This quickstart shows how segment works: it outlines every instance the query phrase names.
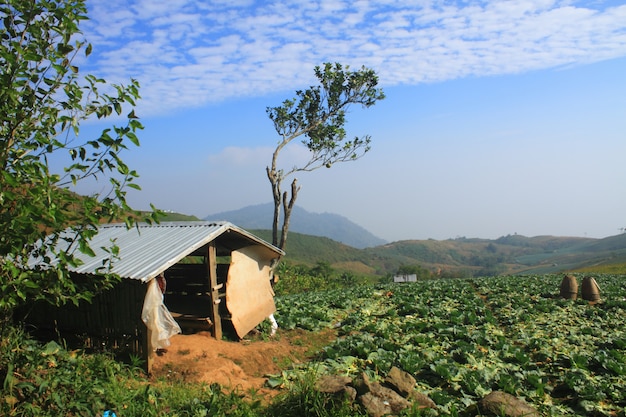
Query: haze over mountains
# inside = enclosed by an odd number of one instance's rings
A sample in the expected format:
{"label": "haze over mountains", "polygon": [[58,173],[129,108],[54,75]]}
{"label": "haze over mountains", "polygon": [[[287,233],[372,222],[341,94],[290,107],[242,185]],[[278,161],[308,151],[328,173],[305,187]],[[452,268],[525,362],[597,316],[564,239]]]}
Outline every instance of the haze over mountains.
{"label": "haze over mountains", "polygon": [[[359,249],[381,245],[387,243],[384,239],[379,238],[360,226],[340,215],[329,213],[311,213],[300,207],[294,206],[291,217],[289,231],[316,236],[323,236]],[[204,220],[216,221],[225,220],[245,229],[272,229],[273,209],[273,203],[249,206],[236,210],[217,213],[206,216]]]}
{"label": "haze over mountains", "polygon": [[[454,276],[467,275],[479,276],[483,275],[538,273],[553,273],[596,265],[606,265],[626,262],[626,233],[601,239],[582,237],[539,236],[531,237],[514,234],[494,239],[468,238],[462,237],[445,240],[407,240],[388,243],[342,216],[328,213],[311,213],[298,206],[294,207],[286,250],[291,261],[314,265],[318,261],[329,262],[334,267],[360,273],[379,275],[395,272],[399,266],[418,264],[432,271],[443,271]],[[271,228],[273,205],[269,203],[245,207],[241,209],[209,215],[204,219],[214,221],[227,220],[245,229],[252,230],[267,241],[271,240]]]}

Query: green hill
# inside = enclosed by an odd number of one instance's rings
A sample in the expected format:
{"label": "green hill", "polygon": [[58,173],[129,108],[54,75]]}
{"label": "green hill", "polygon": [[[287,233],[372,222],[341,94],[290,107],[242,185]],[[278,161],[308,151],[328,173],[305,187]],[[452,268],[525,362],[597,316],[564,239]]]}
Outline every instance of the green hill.
{"label": "green hill", "polygon": [[200,219],[195,216],[171,212],[165,212],[164,216],[159,218],[159,220],[163,222],[178,221],[199,221]]}
{"label": "green hill", "polygon": [[[285,261],[309,265],[319,262],[327,262],[336,269],[371,275],[383,275],[396,272],[401,265],[419,265],[439,275],[448,276],[555,273],[586,267],[626,263],[626,234],[614,236],[602,239],[546,236],[528,237],[518,235],[508,236],[493,240],[481,239],[422,240],[400,241],[371,248],[357,249],[326,238],[294,233],[290,233],[287,241]],[[252,232],[267,240],[271,240],[271,232],[267,230],[253,230]]]}
{"label": "green hill", "polygon": [[[626,260],[626,233],[601,239],[573,237],[507,235],[494,240],[474,238],[462,238],[443,240],[407,240],[359,249],[329,238],[293,232],[288,235],[285,260],[290,263],[313,266],[320,262],[329,263],[335,270],[370,276],[382,276],[395,273],[401,266],[421,266],[440,276],[481,276],[511,274],[542,274],[578,270],[584,271],[601,270],[622,270]],[[162,221],[199,220],[195,217],[175,213],[168,213]],[[251,232],[271,243],[271,230],[248,228]]]}

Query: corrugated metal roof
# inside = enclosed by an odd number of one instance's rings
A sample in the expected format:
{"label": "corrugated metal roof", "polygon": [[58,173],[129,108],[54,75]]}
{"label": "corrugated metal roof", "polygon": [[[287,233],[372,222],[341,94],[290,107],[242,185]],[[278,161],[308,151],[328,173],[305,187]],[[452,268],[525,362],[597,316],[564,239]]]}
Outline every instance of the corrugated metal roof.
{"label": "corrugated metal roof", "polygon": [[119,247],[119,259],[114,260],[112,271],[121,277],[140,280],[146,282],[155,277],[188,255],[224,234],[233,242],[232,250],[247,245],[256,244],[261,245],[279,255],[283,256],[284,252],[261,239],[229,222],[166,222],[150,225],[143,223],[128,230],[124,224],[106,224],[99,227],[98,234],[91,239],[90,244],[97,256],[93,257],[78,253],[77,257],[83,261],[82,265],[71,270],[81,274],[97,274],[103,263],[110,255],[101,247],[110,248],[113,242]]}

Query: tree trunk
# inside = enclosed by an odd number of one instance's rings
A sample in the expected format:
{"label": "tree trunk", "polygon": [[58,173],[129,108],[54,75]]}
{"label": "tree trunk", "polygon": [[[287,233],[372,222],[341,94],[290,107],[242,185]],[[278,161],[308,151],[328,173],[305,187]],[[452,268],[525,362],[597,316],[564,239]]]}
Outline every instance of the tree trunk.
{"label": "tree trunk", "polygon": [[286,191],[283,195],[283,201],[284,217],[282,229],[280,245],[278,247],[284,251],[289,227],[291,213],[294,205],[297,198],[297,194],[300,188],[297,185],[297,179],[294,179],[291,185],[291,197],[287,203],[287,199],[288,195]]}
{"label": "tree trunk", "polygon": [[280,185],[281,180],[277,174],[274,169],[266,168],[268,178],[271,184],[273,197],[274,207],[273,219],[272,228],[272,244],[278,248],[278,233],[280,217],[281,202],[281,198]]}

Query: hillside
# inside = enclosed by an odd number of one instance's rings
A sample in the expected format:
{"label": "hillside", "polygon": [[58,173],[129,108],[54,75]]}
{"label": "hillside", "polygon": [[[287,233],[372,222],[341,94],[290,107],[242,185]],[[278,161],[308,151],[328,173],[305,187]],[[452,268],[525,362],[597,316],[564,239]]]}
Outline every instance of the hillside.
{"label": "hillside", "polygon": [[[517,235],[508,236],[493,240],[484,239],[416,240],[395,242],[371,248],[355,249],[327,238],[322,238],[294,233],[290,233],[286,247],[287,255],[285,259],[290,262],[312,265],[319,261],[329,262],[335,269],[375,275],[382,275],[393,273],[402,265],[419,265],[443,276],[469,276],[511,274],[538,274],[562,272],[591,266],[606,265],[626,262],[626,234],[614,236],[602,239],[546,236],[528,237]],[[265,239],[270,238],[270,230],[254,230],[254,233]]]}
{"label": "hillside", "polygon": [[[339,215],[309,213],[305,210],[294,208],[294,222],[287,240],[286,250],[288,262],[313,266],[318,262],[328,262],[335,269],[364,275],[377,276],[392,274],[402,265],[419,265],[441,276],[468,276],[514,274],[542,274],[576,270],[591,271],[599,269],[623,271],[626,263],[626,233],[601,239],[573,237],[507,235],[494,240],[474,238],[463,238],[443,240],[409,240],[387,243]],[[270,226],[262,226],[271,216],[271,205],[267,204],[209,216],[213,220],[227,220],[254,233],[267,241],[271,241]],[[183,220],[198,220],[194,217],[169,213],[162,221]],[[298,232],[294,224],[299,224],[298,229],[307,228],[314,233]],[[328,236],[333,230],[343,241]],[[263,210],[270,210],[270,214],[263,214]]]}
{"label": "hillside", "polygon": [[[292,212],[290,223],[290,231],[315,236],[323,236],[356,248],[366,248],[384,244],[386,241],[374,235],[362,227],[342,216],[330,213],[315,213],[309,212],[302,208],[295,206]],[[225,220],[245,229],[272,229],[273,207],[271,203],[249,206],[236,210],[212,214],[203,219],[212,221]]]}
{"label": "hillside", "polygon": [[198,221],[201,219],[199,219],[195,216],[182,214],[173,212],[165,212],[164,216],[159,218],[159,220],[163,222],[184,221]]}

